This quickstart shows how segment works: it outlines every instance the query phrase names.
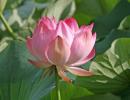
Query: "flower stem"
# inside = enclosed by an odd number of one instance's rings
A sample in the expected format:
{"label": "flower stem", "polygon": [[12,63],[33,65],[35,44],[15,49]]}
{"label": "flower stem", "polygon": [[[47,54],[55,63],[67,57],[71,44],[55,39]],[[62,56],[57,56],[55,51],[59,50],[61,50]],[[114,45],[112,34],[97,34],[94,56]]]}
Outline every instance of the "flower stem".
{"label": "flower stem", "polygon": [[17,35],[14,33],[12,29],[9,25],[2,13],[0,13],[0,18],[2,22],[8,31],[11,36],[15,39],[17,39]]}
{"label": "flower stem", "polygon": [[57,96],[58,100],[61,100],[60,87],[59,81],[59,77],[57,73],[56,78],[56,88]]}

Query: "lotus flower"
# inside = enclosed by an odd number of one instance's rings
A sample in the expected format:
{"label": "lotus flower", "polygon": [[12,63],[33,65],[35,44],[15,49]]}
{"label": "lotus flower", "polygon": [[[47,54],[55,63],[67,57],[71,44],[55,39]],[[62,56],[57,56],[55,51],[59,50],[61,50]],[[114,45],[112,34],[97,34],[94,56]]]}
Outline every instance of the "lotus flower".
{"label": "lotus flower", "polygon": [[88,71],[78,66],[80,66],[86,63],[94,57],[95,53],[94,45],[95,43],[96,37],[96,33],[92,33],[93,26],[94,24],[93,23],[87,26],[86,25],[82,25],[80,28],[74,18],[67,18],[67,19],[57,22],[56,23],[55,18],[53,18],[44,17],[40,19],[32,35],[32,38],[30,37],[27,38],[27,47],[32,55],[37,59],[35,60],[30,60],[30,62],[40,68],[46,68],[54,66],[56,66],[57,71],[59,76],[64,80],[68,82],[72,81],[66,76],[66,73],[67,71],[75,75],[82,76],[91,76],[93,73],[90,71]]}

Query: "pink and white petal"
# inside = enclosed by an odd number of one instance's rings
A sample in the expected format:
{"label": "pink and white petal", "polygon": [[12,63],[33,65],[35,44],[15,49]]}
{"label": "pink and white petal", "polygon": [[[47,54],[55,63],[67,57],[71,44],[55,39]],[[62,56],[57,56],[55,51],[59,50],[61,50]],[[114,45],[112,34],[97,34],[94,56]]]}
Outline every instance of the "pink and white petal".
{"label": "pink and white petal", "polygon": [[79,33],[87,33],[87,38],[91,38],[92,36],[92,30],[94,26],[94,23],[90,23],[92,24],[85,26],[87,25],[82,25],[79,30]]}
{"label": "pink and white petal", "polygon": [[[39,67],[43,65],[48,67],[48,66],[51,66],[51,64],[47,61],[47,59],[45,58],[45,56],[43,57],[42,54],[44,54],[45,53],[39,50],[40,52],[35,52],[36,49],[35,48],[34,49],[32,44],[32,38],[29,37],[27,37],[27,47],[33,56],[36,57],[36,59],[41,60],[41,61],[32,61],[32,60],[29,60],[29,62],[30,62],[35,65],[34,65],[39,66]],[[39,57],[39,55],[41,56]],[[38,49],[38,48],[37,49]],[[40,54],[41,53],[41,54]]]}
{"label": "pink and white petal", "polygon": [[63,80],[68,83],[71,83],[73,81],[67,77],[64,71],[60,70],[59,72],[58,70],[58,74],[62,79]]}
{"label": "pink and white petal", "polygon": [[33,50],[35,53],[35,55],[36,53],[39,58],[40,59],[44,59],[45,57],[45,50],[47,46],[56,36],[56,34],[54,34],[54,31],[48,31],[47,33],[43,33],[45,32],[38,34],[38,33],[33,35],[32,40],[32,46]]}
{"label": "pink and white petal", "polygon": [[74,38],[74,31],[73,33],[69,26],[67,26],[67,25],[64,21],[60,21],[57,26],[56,30],[56,34],[63,38],[64,38],[65,41],[70,47],[72,43]]}
{"label": "pink and white petal", "polygon": [[68,18],[64,20],[67,25],[74,31],[72,32],[75,32],[79,30],[79,27],[77,21],[73,18]]}
{"label": "pink and white petal", "polygon": [[[36,30],[39,30],[37,31],[33,31],[37,33],[33,34],[32,39],[32,45],[33,51],[39,60],[43,60],[44,62],[48,62],[45,56],[45,51],[47,47],[47,46],[50,42],[56,38],[57,34],[55,34],[55,31],[52,27],[56,27],[55,23],[56,24],[54,19],[52,19],[52,20],[47,17],[42,18],[39,22],[37,28],[36,26]],[[55,24],[52,26],[51,26],[52,24],[53,23]]]}
{"label": "pink and white petal", "polygon": [[51,30],[57,29],[56,28],[56,26],[57,24],[54,18],[44,17],[43,17],[41,21],[42,21],[42,22],[45,26],[46,27]]}
{"label": "pink and white petal", "polygon": [[29,51],[33,56],[35,55],[32,48],[32,38],[28,37],[27,38],[26,44]]}
{"label": "pink and white petal", "polygon": [[39,68],[44,67],[46,68],[51,66],[51,64],[45,63],[41,61],[34,61],[29,59],[28,61],[32,64]]}
{"label": "pink and white petal", "polygon": [[[32,38],[28,37],[27,36],[27,40],[26,43],[27,47],[32,55],[37,59],[42,61],[47,64],[48,63],[49,65],[49,63],[45,57],[46,56],[41,55],[45,53],[39,50],[41,52],[36,52],[36,49],[32,47]],[[40,57],[38,56],[40,55]],[[41,53],[42,54],[40,54],[40,53]]]}
{"label": "pink and white petal", "polygon": [[49,63],[53,63],[55,65],[61,66],[65,64],[67,62],[70,55],[70,49],[68,45],[66,43],[59,35],[56,39],[49,44],[47,49],[46,52],[46,57],[48,60],[49,61],[51,62]]}
{"label": "pink and white petal", "polygon": [[94,27],[94,23],[91,23],[91,24],[86,27],[90,30],[88,31],[92,31],[93,27]]}
{"label": "pink and white petal", "polygon": [[32,47],[35,54],[38,59],[42,59],[44,55],[43,56],[44,52],[44,48],[47,46],[41,43],[43,42],[42,38],[43,36],[39,34],[34,34],[32,38]]}
{"label": "pink and white petal", "polygon": [[36,29],[40,28],[46,30],[46,29],[51,30],[55,30],[56,28],[57,23],[56,22],[54,18],[44,17],[42,17],[39,21],[37,25],[37,28]]}
{"label": "pink and white petal", "polygon": [[66,64],[69,64],[67,65],[75,63],[82,60],[84,58],[89,55],[89,54],[93,48],[96,40],[96,34],[95,32],[92,36],[92,33],[87,33],[86,31],[84,32],[84,29],[83,31],[84,33],[82,33],[78,34],[75,38],[72,44],[71,50],[71,54],[69,60],[70,61]]}
{"label": "pink and white petal", "polygon": [[90,53],[88,56],[81,60],[70,65],[67,66],[79,66],[84,64],[91,60],[95,55],[95,47]]}
{"label": "pink and white petal", "polygon": [[70,72],[75,75],[80,76],[92,76],[94,74],[91,72],[78,67],[66,67],[66,70]]}
{"label": "pink and white petal", "polygon": [[46,62],[47,60],[45,57],[45,51],[47,47],[47,46],[50,42],[56,38],[57,34],[55,34],[55,29],[57,24],[54,18],[51,18],[53,19],[46,17],[44,17],[40,20],[39,21],[36,28],[35,29],[34,33],[32,37],[32,45],[33,51],[39,60],[42,60]]}
{"label": "pink and white petal", "polygon": [[57,23],[55,18],[54,15],[51,19],[52,27],[53,25],[54,29],[56,29]]}
{"label": "pink and white petal", "polygon": [[35,29],[34,33],[37,33],[35,34],[34,34],[32,38],[33,38],[34,41],[36,37],[36,40],[38,37],[41,41],[42,42],[45,44],[43,46],[49,42],[57,36],[57,34],[55,34],[55,31],[57,23],[56,23],[54,18],[52,18],[52,19],[47,17],[43,17],[42,19],[41,17],[41,21],[40,19],[37,26]]}

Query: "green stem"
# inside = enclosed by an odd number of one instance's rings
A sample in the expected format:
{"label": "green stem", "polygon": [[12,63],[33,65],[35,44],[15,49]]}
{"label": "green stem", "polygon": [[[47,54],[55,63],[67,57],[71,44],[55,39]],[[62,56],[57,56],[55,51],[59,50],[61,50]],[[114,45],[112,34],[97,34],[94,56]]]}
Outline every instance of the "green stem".
{"label": "green stem", "polygon": [[59,76],[57,74],[56,79],[56,88],[58,100],[61,100],[60,87],[59,80]]}
{"label": "green stem", "polygon": [[9,25],[2,13],[0,13],[0,18],[2,22],[8,31],[11,36],[15,39],[17,39],[17,35],[14,33],[12,29]]}

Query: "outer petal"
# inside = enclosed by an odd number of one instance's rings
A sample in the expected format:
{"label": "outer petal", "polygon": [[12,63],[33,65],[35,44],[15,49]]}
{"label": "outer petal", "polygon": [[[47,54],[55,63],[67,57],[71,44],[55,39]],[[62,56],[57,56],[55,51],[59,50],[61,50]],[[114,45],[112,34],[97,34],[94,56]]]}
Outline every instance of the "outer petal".
{"label": "outer petal", "polygon": [[59,36],[55,39],[55,40],[50,43],[46,51],[46,56],[50,62],[54,64],[55,65],[61,66],[65,64],[67,62],[70,55],[70,48],[69,47],[63,39]]}
{"label": "outer petal", "polygon": [[66,70],[67,70],[73,74],[75,75],[82,76],[92,76],[94,74],[91,72],[77,67],[67,67]]}
{"label": "outer petal", "polygon": [[68,66],[78,66],[82,65],[86,63],[90,60],[95,56],[95,49],[93,49],[87,57],[86,57],[82,60],[77,62],[70,65]]}
{"label": "outer petal", "polygon": [[33,34],[32,41],[32,47],[34,52],[39,58],[40,59],[46,60],[45,55],[45,50],[47,46],[50,42],[56,38],[57,34],[55,33],[55,29],[52,28],[52,25],[53,21],[48,18],[45,17],[43,18],[39,21],[38,27],[36,27],[36,31],[33,31],[37,33]]}
{"label": "outer petal", "polygon": [[46,67],[44,68],[49,67],[51,66],[51,64],[43,62],[44,61],[34,61],[29,59],[28,61],[32,64],[36,66],[37,67]]}
{"label": "outer petal", "polygon": [[90,30],[88,31],[92,31],[94,24],[95,23],[92,23],[86,27]]}
{"label": "outer petal", "polygon": [[[48,42],[51,42],[51,36],[50,39],[48,35],[48,37],[43,36],[43,34],[34,34],[32,38],[32,48],[35,55],[35,56],[39,57],[37,58],[41,60],[44,59],[45,61],[45,50],[48,44],[47,41],[48,40]],[[49,39],[47,39],[47,38],[48,38]]]}
{"label": "outer petal", "polygon": [[61,37],[65,39],[64,40],[69,46],[70,47],[72,43],[74,38],[74,34],[70,28],[71,27],[68,27],[66,23],[64,21],[60,21],[58,25],[57,24],[56,33],[57,34]]}
{"label": "outer petal", "polygon": [[[40,61],[34,61],[29,59],[29,62],[34,65],[38,67],[43,67],[41,66],[48,67],[52,65],[46,60]],[[34,53],[36,52],[33,51],[32,44],[32,38],[28,37],[27,38],[27,47],[33,56],[34,56],[38,59],[39,59],[38,55]],[[42,60],[41,58],[40,60]]]}
{"label": "outer petal", "polygon": [[27,36],[27,40],[26,43],[27,47],[33,56],[34,55],[35,55],[32,48],[32,38],[28,37]]}
{"label": "outer petal", "polygon": [[79,28],[77,22],[74,18],[67,18],[66,20],[65,18],[65,23],[75,32],[79,30]]}
{"label": "outer petal", "polygon": [[34,31],[34,35],[36,33],[42,33],[43,31],[50,30],[55,30],[56,28],[56,24],[57,26],[56,20],[53,18],[46,17],[42,17],[39,21]]}
{"label": "outer petal", "polygon": [[88,29],[90,28],[84,26],[81,28],[82,30],[75,38],[72,44],[71,50],[71,54],[69,60],[68,64],[67,62],[68,65],[71,64],[75,63],[82,60],[87,56],[89,55],[89,54],[92,50],[94,46],[96,39],[96,34],[95,32],[92,36],[92,32]]}

